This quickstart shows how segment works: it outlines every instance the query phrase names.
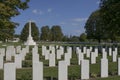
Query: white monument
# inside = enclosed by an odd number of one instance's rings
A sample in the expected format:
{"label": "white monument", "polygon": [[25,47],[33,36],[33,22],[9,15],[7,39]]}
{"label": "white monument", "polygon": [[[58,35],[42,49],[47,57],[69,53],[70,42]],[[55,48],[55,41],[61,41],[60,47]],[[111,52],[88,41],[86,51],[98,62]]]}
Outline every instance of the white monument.
{"label": "white monument", "polygon": [[31,21],[29,21],[29,35],[26,42],[25,41],[25,45],[36,45],[36,41],[35,43],[31,34]]}

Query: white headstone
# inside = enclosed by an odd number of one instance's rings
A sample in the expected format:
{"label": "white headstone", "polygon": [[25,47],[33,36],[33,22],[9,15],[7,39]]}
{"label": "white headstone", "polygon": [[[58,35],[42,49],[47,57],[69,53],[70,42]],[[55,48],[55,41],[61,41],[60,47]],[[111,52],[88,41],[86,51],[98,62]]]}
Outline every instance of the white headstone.
{"label": "white headstone", "polygon": [[112,56],[112,48],[109,48],[109,56]]}
{"label": "white headstone", "polygon": [[46,55],[45,54],[46,47],[43,45],[42,46],[42,56]]}
{"label": "white headstone", "polygon": [[35,62],[39,62],[39,55],[34,47],[32,50],[32,62],[34,63]]}
{"label": "white headstone", "polygon": [[108,77],[108,59],[101,59],[101,77]]}
{"label": "white headstone", "polygon": [[86,57],[90,57],[90,49],[85,50],[87,51],[86,56]]}
{"label": "white headstone", "polygon": [[48,60],[49,58],[50,51],[48,50],[46,50],[45,53],[45,60]]}
{"label": "white headstone", "polygon": [[3,55],[0,55],[0,69],[3,69]]}
{"label": "white headstone", "polygon": [[57,59],[61,59],[62,52],[60,51],[62,50],[57,50]]}
{"label": "white headstone", "polygon": [[65,60],[67,65],[69,66],[70,64],[70,54],[69,53],[65,53]]}
{"label": "white headstone", "polygon": [[15,64],[13,63],[5,63],[4,66],[4,80],[16,80],[16,71]]}
{"label": "white headstone", "polygon": [[86,47],[83,47],[83,53],[86,54]]}
{"label": "white headstone", "polygon": [[103,59],[107,59],[107,51],[106,53],[105,48],[103,48],[102,51],[102,57]]}
{"label": "white headstone", "polygon": [[118,75],[120,75],[120,58],[118,58]]}
{"label": "white headstone", "polygon": [[43,80],[43,62],[34,62],[33,65],[33,80]]}
{"label": "white headstone", "polygon": [[49,54],[49,66],[51,67],[55,66],[55,53],[51,53],[53,54]]}
{"label": "white headstone", "polygon": [[16,49],[16,53],[20,53],[21,51],[21,46],[17,46]]}
{"label": "white headstone", "polygon": [[4,56],[5,56],[5,48],[0,48],[0,54]]}
{"label": "white headstone", "polygon": [[59,61],[58,66],[58,80],[68,80],[68,67],[65,61]]}
{"label": "white headstone", "polygon": [[81,63],[81,78],[82,80],[85,79],[89,79],[89,60],[82,60]]}
{"label": "white headstone", "polygon": [[80,65],[82,60],[84,59],[84,54],[81,52],[79,52],[78,55],[78,64]]}
{"label": "white headstone", "polygon": [[16,54],[15,57],[15,62],[16,68],[22,68],[22,59],[20,55],[21,54]]}
{"label": "white headstone", "polygon": [[114,63],[115,62],[117,61],[117,54],[114,50],[113,52],[113,53],[112,57]]}
{"label": "white headstone", "polygon": [[91,52],[91,64],[95,64],[96,62],[96,53],[95,52]]}

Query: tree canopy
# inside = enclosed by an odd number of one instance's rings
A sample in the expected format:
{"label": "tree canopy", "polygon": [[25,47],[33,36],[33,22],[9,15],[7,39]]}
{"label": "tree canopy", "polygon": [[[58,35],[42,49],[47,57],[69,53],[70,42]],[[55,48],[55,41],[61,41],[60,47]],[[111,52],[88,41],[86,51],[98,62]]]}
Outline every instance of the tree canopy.
{"label": "tree canopy", "polygon": [[49,26],[43,26],[41,29],[41,37],[40,35],[41,40],[46,41],[51,41],[51,29],[50,31]]}
{"label": "tree canopy", "polygon": [[11,18],[16,16],[19,15],[20,15],[20,10],[24,10],[28,8],[28,4],[29,0],[0,0],[0,40],[5,41],[7,39],[11,39],[12,38],[14,33],[14,29],[17,25],[17,23],[11,21]]}
{"label": "tree canopy", "polygon": [[93,12],[89,17],[85,25],[86,32],[87,34],[87,38],[90,39],[97,39],[100,43],[100,40],[104,38],[105,34],[106,34],[104,30],[104,26],[103,22],[100,17],[100,12],[101,11],[97,10]]}
{"label": "tree canopy", "polygon": [[53,26],[52,26],[51,30],[52,36],[52,41],[62,41],[63,35],[61,27],[57,25]]}
{"label": "tree canopy", "polygon": [[43,26],[41,29],[41,40],[48,41],[62,41],[63,39],[63,35],[61,27],[58,25],[54,25],[54,27],[53,25],[50,29],[49,26]]}
{"label": "tree canopy", "polygon": [[117,37],[120,36],[120,0],[101,0],[100,7],[100,14],[105,27],[106,32],[108,33],[108,37],[112,40],[116,40]]}

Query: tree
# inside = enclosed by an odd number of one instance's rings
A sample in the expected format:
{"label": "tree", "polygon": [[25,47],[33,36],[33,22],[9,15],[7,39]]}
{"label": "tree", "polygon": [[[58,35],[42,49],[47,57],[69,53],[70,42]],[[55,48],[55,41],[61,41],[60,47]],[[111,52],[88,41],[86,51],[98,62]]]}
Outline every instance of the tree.
{"label": "tree", "polygon": [[101,39],[102,39],[107,35],[105,31],[103,22],[100,17],[100,11],[98,10],[96,11],[94,11],[89,17],[85,25],[85,28],[88,40],[89,39],[97,39],[99,43],[100,41],[101,43]]}
{"label": "tree", "polygon": [[104,23],[105,29],[107,33],[109,38],[113,41],[116,40],[117,37],[120,36],[120,0],[101,0],[100,6],[100,10],[101,18]]}
{"label": "tree", "polygon": [[43,26],[41,29],[41,34],[40,39],[44,41],[51,41],[51,32],[49,28],[49,26]]}
{"label": "tree", "polygon": [[61,27],[57,25],[53,26],[52,26],[51,30],[52,36],[52,41],[62,41],[63,35]]}
{"label": "tree", "polygon": [[80,41],[83,42],[87,41],[87,35],[84,33],[82,33],[79,38]]}
{"label": "tree", "polygon": [[30,1],[28,0],[0,0],[0,40],[5,41],[7,39],[12,39],[13,38],[14,30],[14,29],[17,25],[17,23],[11,21],[11,18],[16,16],[19,15],[20,15],[20,11],[21,9],[24,10],[28,8],[28,4],[26,4]]}
{"label": "tree", "polygon": [[79,37],[77,36],[70,36],[69,41],[72,42],[79,42]]}
{"label": "tree", "polygon": [[[31,34],[34,40],[37,41],[39,40],[39,30],[35,23],[33,21],[31,24]],[[20,39],[22,41],[26,41],[29,34],[29,23],[26,23],[24,27],[21,32]]]}

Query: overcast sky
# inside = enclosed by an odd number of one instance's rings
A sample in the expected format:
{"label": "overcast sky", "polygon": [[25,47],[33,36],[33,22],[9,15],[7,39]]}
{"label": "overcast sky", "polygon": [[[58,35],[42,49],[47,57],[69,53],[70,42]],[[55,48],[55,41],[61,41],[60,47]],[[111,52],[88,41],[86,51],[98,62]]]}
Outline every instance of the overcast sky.
{"label": "overcast sky", "polygon": [[17,16],[11,19],[14,21],[19,23],[20,25],[15,29],[16,33],[16,34],[20,34],[22,29],[23,29],[24,26],[30,19],[34,21],[39,29],[43,26],[47,25],[51,27],[54,25],[60,25],[64,34],[67,35],[74,35],[78,36],[86,30],[84,30],[84,26],[86,22],[86,21],[92,12],[98,9],[99,7],[99,0],[30,0],[29,4],[29,8],[27,10],[23,11],[21,9],[21,15]]}

